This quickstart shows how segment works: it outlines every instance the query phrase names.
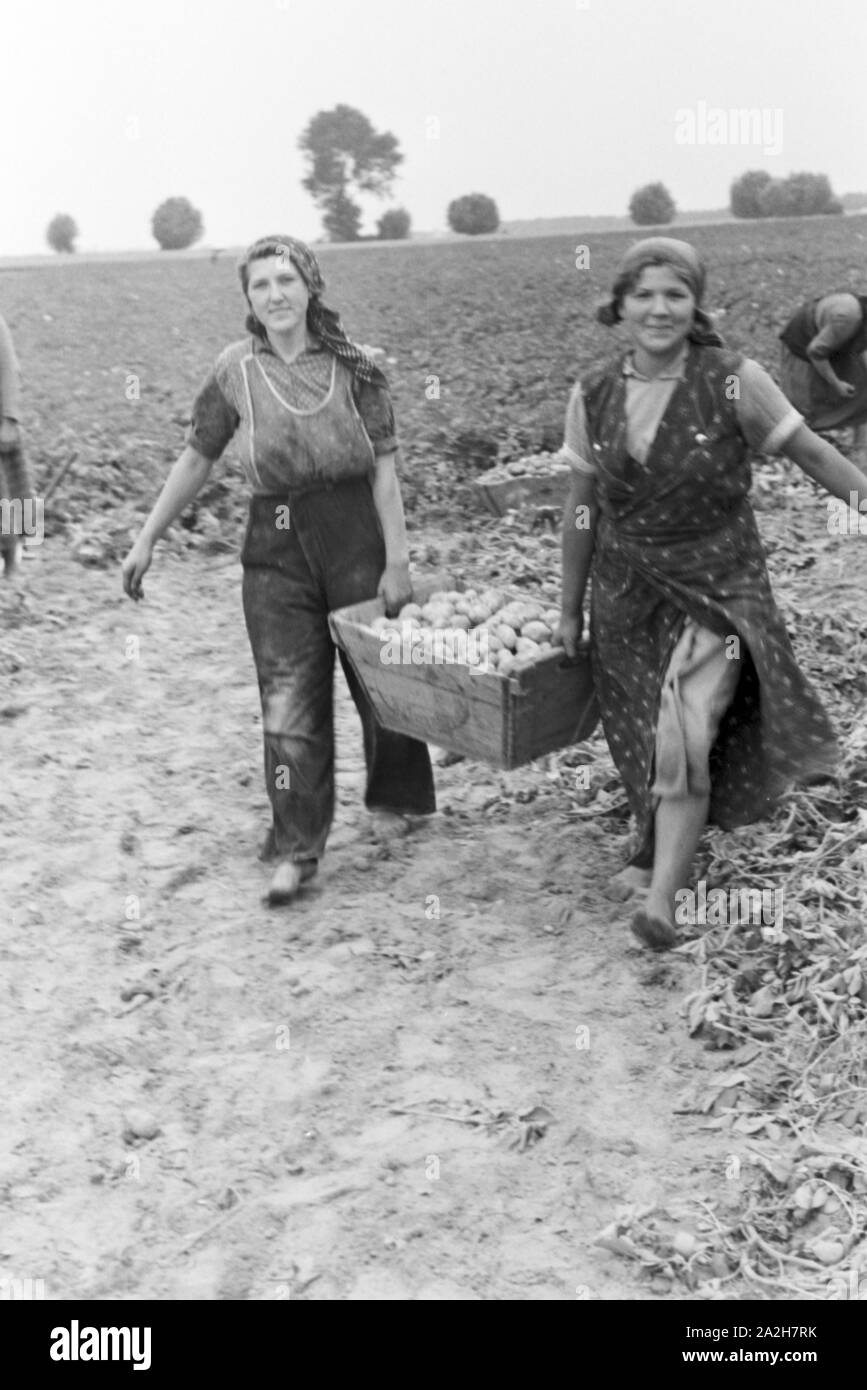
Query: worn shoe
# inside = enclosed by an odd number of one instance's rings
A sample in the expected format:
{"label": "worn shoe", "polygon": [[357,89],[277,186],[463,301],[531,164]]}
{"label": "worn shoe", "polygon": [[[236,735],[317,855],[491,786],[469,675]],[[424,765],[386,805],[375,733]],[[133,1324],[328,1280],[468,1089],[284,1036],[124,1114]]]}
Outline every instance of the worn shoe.
{"label": "worn shoe", "polygon": [[273,875],[266,898],[267,905],[278,906],[290,902],[297,896],[303,886],[313,878],[318,869],[318,862],[314,860],[297,862],[285,858],[278,865]]}

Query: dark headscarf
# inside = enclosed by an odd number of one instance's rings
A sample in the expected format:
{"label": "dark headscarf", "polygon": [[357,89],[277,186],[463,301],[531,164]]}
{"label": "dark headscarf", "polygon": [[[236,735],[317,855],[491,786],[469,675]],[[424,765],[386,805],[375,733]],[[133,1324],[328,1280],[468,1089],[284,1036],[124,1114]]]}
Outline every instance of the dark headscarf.
{"label": "dark headscarf", "polygon": [[[248,247],[238,267],[241,284],[249,306],[248,284],[251,263],[257,260],[280,255],[288,257],[303,279],[310,296],[307,311],[307,328],[333,355],[345,363],[357,378],[380,387],[387,387],[387,379],[371,358],[350,340],[343,329],[337,312],[325,305],[322,299],[325,283],[319,264],[313,252],[305,243],[287,236],[271,236],[261,238]],[[267,330],[250,310],[245,322],[246,330],[267,342]]]}
{"label": "dark headscarf", "polygon": [[693,326],[688,335],[690,341],[707,346],[724,346],[723,340],[716,330],[710,317],[701,307],[706,278],[704,266],[694,248],[688,242],[666,237],[651,237],[638,242],[624,256],[618,269],[610,295],[597,307],[596,318],[609,327],[621,321],[622,298],[634,288],[643,270],[651,266],[668,266],[687,284],[696,300]]}

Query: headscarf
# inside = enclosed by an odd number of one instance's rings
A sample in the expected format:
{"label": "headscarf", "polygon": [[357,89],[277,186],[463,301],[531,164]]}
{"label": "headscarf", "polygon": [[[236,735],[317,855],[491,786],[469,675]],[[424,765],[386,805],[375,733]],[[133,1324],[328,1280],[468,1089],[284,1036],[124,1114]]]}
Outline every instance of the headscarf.
{"label": "headscarf", "polygon": [[649,266],[668,266],[687,284],[696,300],[693,325],[688,335],[689,340],[702,346],[724,346],[723,340],[716,330],[710,317],[701,307],[706,278],[704,266],[694,247],[687,242],[672,238],[659,236],[644,239],[629,249],[621,261],[609,296],[597,307],[596,318],[600,322],[610,327],[621,321],[621,308],[623,297],[634,288],[642,271]]}
{"label": "headscarf", "polygon": [[[358,379],[382,387],[387,387],[387,378],[367,354],[350,340],[343,329],[337,312],[325,305],[322,299],[325,283],[319,264],[312,250],[302,241],[286,236],[270,236],[259,239],[249,246],[238,266],[239,277],[248,303],[249,268],[252,262],[272,256],[287,256],[303,279],[310,296],[307,311],[307,328],[333,355],[345,363]],[[267,342],[266,328],[250,310],[245,322],[246,330]]]}

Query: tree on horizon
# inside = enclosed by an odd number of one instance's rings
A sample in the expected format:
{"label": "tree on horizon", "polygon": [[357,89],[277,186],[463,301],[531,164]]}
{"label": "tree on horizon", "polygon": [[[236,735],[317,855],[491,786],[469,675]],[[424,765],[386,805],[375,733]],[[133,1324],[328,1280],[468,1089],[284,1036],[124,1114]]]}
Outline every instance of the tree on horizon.
{"label": "tree on horizon", "polygon": [[46,239],[51,249],[58,253],[74,253],[76,248],[74,243],[79,234],[79,230],[75,221],[69,213],[58,213],[52,218],[46,230]]}
{"label": "tree on horizon", "polygon": [[382,198],[390,192],[397,168],[404,158],[395,136],[389,132],[377,132],[362,111],[340,103],[334,109],[318,112],[310,121],[299,139],[299,147],[306,160],[308,169],[301,183],[323,214],[323,225],[331,241],[354,241],[359,239],[362,213],[359,205],[350,194],[369,194]]}

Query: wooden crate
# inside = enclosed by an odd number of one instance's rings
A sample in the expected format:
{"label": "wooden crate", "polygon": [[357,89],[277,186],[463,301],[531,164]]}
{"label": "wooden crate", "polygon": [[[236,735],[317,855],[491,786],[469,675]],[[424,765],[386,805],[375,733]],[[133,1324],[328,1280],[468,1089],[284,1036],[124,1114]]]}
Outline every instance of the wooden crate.
{"label": "wooden crate", "polygon": [[[590,736],[600,719],[587,656],[570,663],[560,648],[507,676],[473,669],[467,665],[430,663],[418,665],[402,662],[391,664],[382,662],[383,642],[369,625],[372,619],[384,613],[384,600],[375,599],[334,611],[329,620],[334,639],[347,655],[369,697],[379,720],[385,727],[502,769],[511,769]],[[436,590],[453,587],[448,580],[436,579],[415,585],[415,601],[422,603]],[[527,595],[507,594],[507,598],[523,598]]]}
{"label": "wooden crate", "polygon": [[504,515],[507,510],[533,506],[563,506],[568,484],[569,466],[565,464],[560,466],[555,474],[547,476],[520,475],[504,479],[487,481],[484,474],[476,480],[476,485],[480,490],[488,509],[496,515]]}

